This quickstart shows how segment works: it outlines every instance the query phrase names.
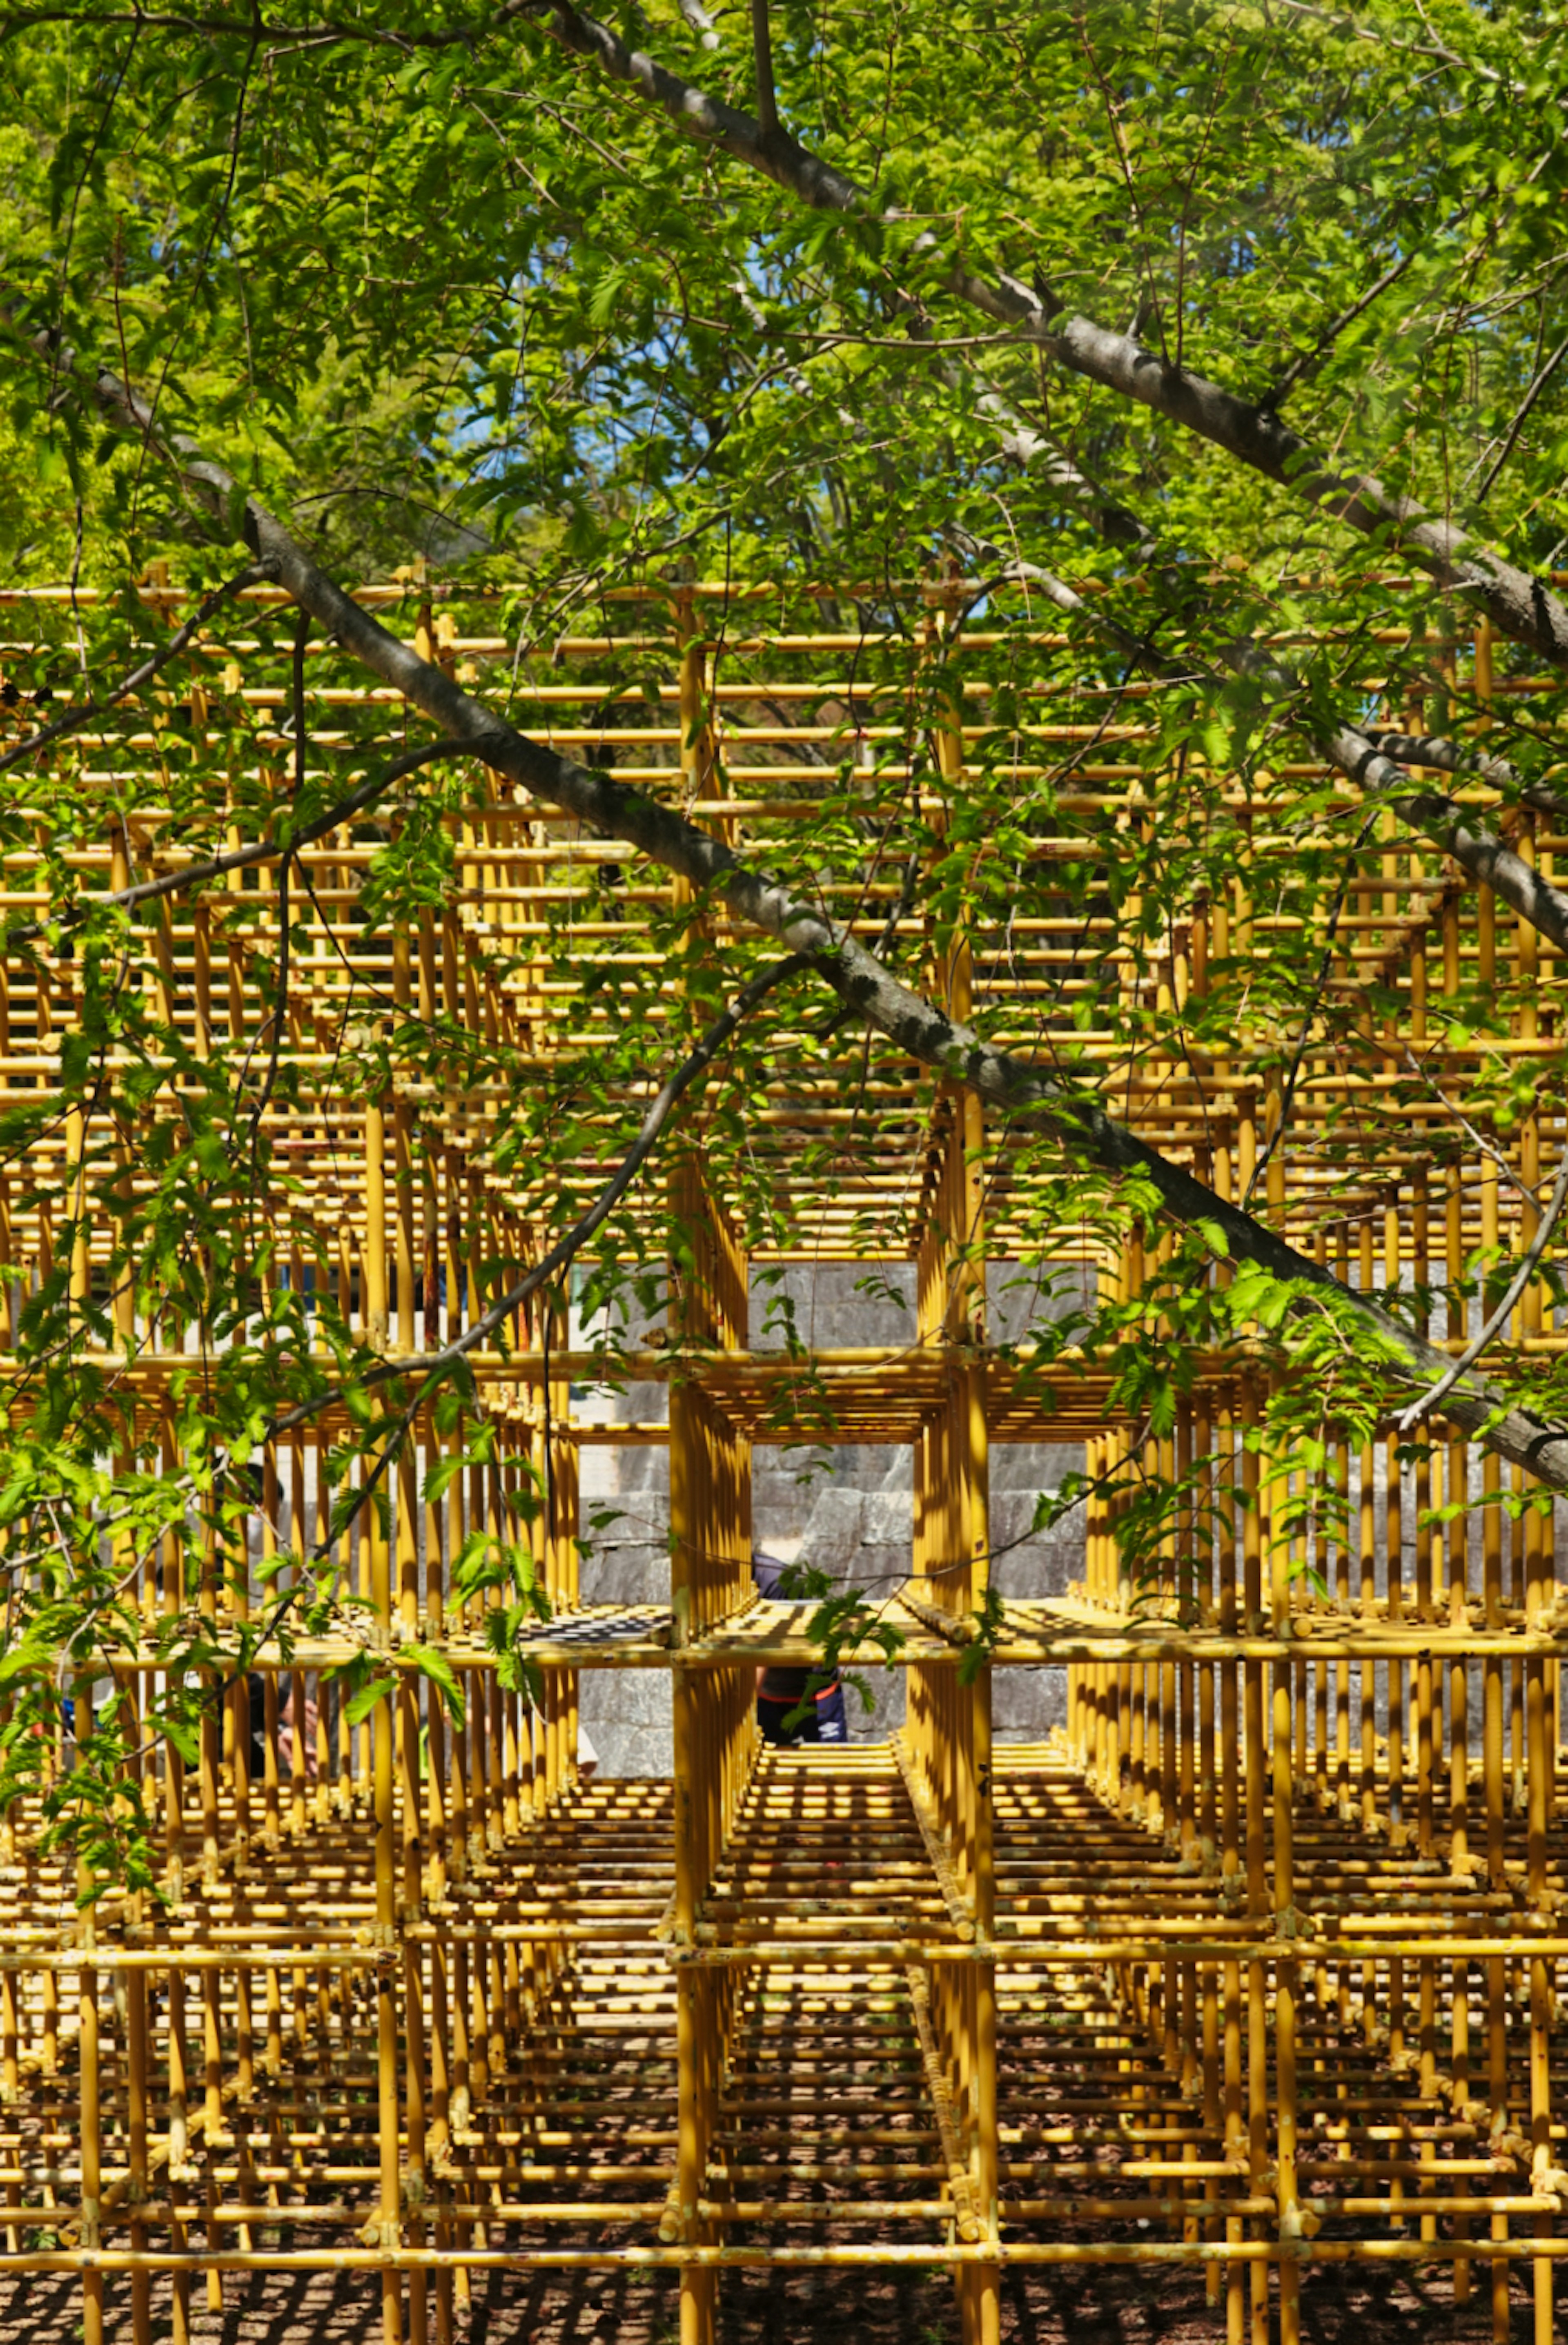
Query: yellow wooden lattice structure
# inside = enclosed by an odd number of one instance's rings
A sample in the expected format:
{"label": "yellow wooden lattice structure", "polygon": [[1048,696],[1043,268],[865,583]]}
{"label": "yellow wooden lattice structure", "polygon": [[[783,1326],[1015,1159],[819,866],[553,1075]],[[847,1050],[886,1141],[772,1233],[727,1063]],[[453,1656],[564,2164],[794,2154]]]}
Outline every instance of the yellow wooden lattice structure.
{"label": "yellow wooden lattice structure", "polygon": [[[1549,2345],[1563,2177],[1564,1851],[1558,1778],[1563,1624],[1550,1517],[1485,1508],[1457,1530],[1432,1517],[1446,1497],[1527,1486],[1457,1439],[1401,1475],[1390,1435],[1328,1461],[1351,1518],[1316,1589],[1270,1518],[1287,1499],[1246,1439],[1268,1396],[1247,1349],[1208,1355],[1167,1438],[1107,1414],[1107,1371],[988,1346],[983,1264],[1039,1255],[1037,1179],[1017,1137],[886,1048],[870,1059],[871,1137],[829,1078],[780,1060],[754,1147],[791,1199],[789,1261],[913,1260],[918,1323],[901,1348],[815,1354],[812,1436],[913,1449],[912,1575],[884,1609],[904,1635],[907,1722],[888,1742],[780,1751],[760,1746],[752,1696],[759,1664],[808,1659],[807,1606],[759,1600],[749,1579],[753,1447],[799,1437],[801,1363],[755,1341],[748,1258],[717,1183],[678,1152],[664,1177],[691,1237],[665,1338],[626,1357],[627,1376],[668,1393],[663,1419],[606,1425],[573,1399],[599,1358],[535,1316],[471,1365],[502,1436],[502,1461],[420,1499],[444,1438],[426,1419],[392,1475],[389,1535],[366,1513],[343,1557],[372,1619],[264,1651],[264,1766],[253,1776],[245,1685],[211,1708],[196,1767],[166,1751],[145,1775],[171,1900],[109,1894],[88,1917],[15,1812],[0,1873],[0,2271],[79,2274],[87,2345],[188,2326],[241,2273],[343,2269],[381,2296],[385,2339],[449,2340],[475,2279],[495,2265],[615,2269],[678,2291],[682,2345],[714,2336],[723,2270],[910,2266],[955,2274],[964,2339],[995,2339],[1003,2269],[1056,2263],[1193,2266],[1228,2337],[1298,2336],[1300,2289],[1325,2262],[1446,2265],[1459,2300],[1532,2289],[1535,2345]],[[295,1176],[279,1248],[335,1292],[372,1341],[412,1354],[461,1328],[487,1253],[526,1254],[539,1197],[486,1146],[493,1100],[413,1083],[358,1107],[332,1088],[350,985],[512,1043],[544,1066],[593,1047],[609,1010],[561,980],[545,939],[565,917],[584,953],[635,954],[636,909],[667,884],[475,771],[457,831],[455,899],[349,962],[327,929],[361,888],[375,843],[335,833],[305,850],[284,1054],[299,1085],[268,1110],[272,1146]],[[920,759],[905,739],[906,645],[824,624],[810,601],[701,588],[605,604],[601,628],[520,650],[494,602],[445,600],[406,580],[364,598],[536,734],[667,795],[764,860],[851,755],[877,758],[933,823],[988,713],[974,685]],[[1297,1244],[1363,1287],[1460,1276],[1475,1248],[1523,1242],[1543,1174],[1568,1142],[1563,1101],[1542,1099],[1505,1142],[1438,1148],[1482,1042],[1433,1030],[1426,1002],[1471,977],[1509,991],[1512,1057],[1546,1054],[1563,978],[1548,947],[1390,817],[1342,906],[1329,983],[1395,1000],[1355,1069],[1314,1043],[1257,1202]],[[185,742],[232,727],[236,772],[282,770],[289,661],[266,634],[282,598],[258,588],[199,642],[188,699],[141,702],[79,750],[104,793],[104,835],[69,850],[86,890],[120,887],[189,859],[156,787]],[[1010,1603],[993,1660],[962,1670],[987,1567],[990,1447],[1082,1441],[1092,1479],[1134,1451],[1196,1480],[1152,1591],[1129,1608],[1105,1486],[1087,1503],[1082,1584]],[[1027,1051],[1061,1020],[1095,1048],[1095,987],[1178,1009],[1270,929],[1239,878],[1232,898],[1197,905],[1146,969],[1091,956],[1074,907],[951,944],[931,978],[958,1011],[1008,1010],[997,1038]],[[1282,1111],[1273,1030],[1211,1059],[1145,1059],[1117,1077],[1135,1129],[1240,1199]],[[278,908],[265,870],[157,910],[162,1003],[197,1053],[260,1031]],[[1061,682],[1066,648],[1024,614],[971,626],[1025,633],[1044,675],[1018,772],[1069,759],[1034,852],[1082,857],[1066,817],[1140,820],[1137,695],[1115,716]],[[614,1443],[668,1444],[668,1603],[584,1607],[576,1580],[580,1451]],[[531,1469],[552,1493],[533,1537],[555,1617],[525,1633],[546,1690],[538,1709],[499,1686],[478,1603],[453,1599],[450,1558]],[[657,1671],[669,1681],[673,1781],[577,1781],[578,1684],[587,1670]],[[22,1294],[56,1258],[44,1188],[116,1135],[73,1118],[0,1177],[5,1346]],[[69,953],[7,969],[0,997],[0,1081],[10,1102],[52,1083],[75,998]],[[105,1353],[173,1463],[170,1390],[197,1363],[182,1329],[116,1306]],[[404,712],[311,646],[311,757],[351,772],[369,719],[395,738]],[[269,1451],[256,1537],[262,1548],[313,1538],[329,1416]],[[1064,1673],[1067,1726],[1043,1745],[993,1741],[993,1680],[1014,1666]],[[315,1768],[285,1724],[368,1639],[399,1683],[361,1726],[321,1700]],[[1139,1291],[1146,1264],[1069,1224],[1054,1250],[1105,1298]],[[9,596],[3,664],[60,636],[67,598]],[[397,1660],[412,1639],[442,1649],[468,1696],[459,1730]],[[172,1538],[129,1583],[147,1622],[182,1601]],[[1359,1159],[1340,1146],[1361,1086],[1404,1102]],[[899,904],[899,872],[839,891],[873,940]],[[1528,1353],[1562,1341],[1537,1284],[1510,1335]],[[1258,861],[1293,851],[1237,787],[1230,803]],[[72,1270],[86,1294],[114,1233],[84,1227]],[[211,1558],[200,1599],[219,1615],[249,1600]],[[1563,843],[1526,815],[1515,839],[1546,869]],[[117,1680],[131,1713],[158,1666],[149,1645]],[[567,1199],[585,1203],[606,1169],[586,1147]],[[1452,654],[1490,690],[1486,642]],[[167,620],[188,606],[166,584],[145,598]],[[39,900],[12,883],[8,922]]]}

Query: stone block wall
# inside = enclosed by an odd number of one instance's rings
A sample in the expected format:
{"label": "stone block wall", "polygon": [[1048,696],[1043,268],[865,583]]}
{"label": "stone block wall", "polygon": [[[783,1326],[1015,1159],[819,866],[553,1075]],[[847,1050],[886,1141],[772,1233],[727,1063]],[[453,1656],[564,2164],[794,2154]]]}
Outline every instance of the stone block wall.
{"label": "stone block wall", "polygon": [[[807,1560],[867,1592],[891,1591],[908,1576],[911,1558],[912,1453],[906,1446],[758,1447],[753,1455],[753,1522],[757,1544],[786,1560]],[[668,1450],[651,1446],[620,1449],[588,1447],[583,1453],[582,1507],[587,1539],[581,1582],[586,1601],[659,1604],[667,1600]],[[901,1264],[869,1267],[835,1264],[754,1278],[751,1326],[757,1349],[781,1341],[786,1312],[805,1344],[820,1348],[901,1345],[913,1340],[913,1266]],[[1004,1599],[1061,1592],[1084,1568],[1081,1512],[1044,1537],[1030,1531],[1038,1493],[1083,1466],[1082,1445],[995,1445],[991,1457],[991,1514],[994,1581]],[[606,1774],[667,1774],[671,1762],[668,1680],[663,1672],[584,1671],[581,1712]],[[997,1674],[994,1717],[998,1739],[1028,1740],[1042,1735],[1064,1716],[1064,1679],[1061,1671],[1007,1670]],[[988,1295],[993,1335],[1005,1341],[1072,1307],[1074,1294],[1044,1291],[1007,1264],[993,1264]],[[853,1688],[847,1698],[852,1739],[880,1738],[903,1718],[903,1672],[878,1668],[864,1672],[874,1704],[868,1713]],[[617,1396],[581,1396],[578,1412],[620,1422],[656,1421],[666,1413],[663,1387],[641,1385]],[[615,1516],[596,1528],[596,1513]]]}

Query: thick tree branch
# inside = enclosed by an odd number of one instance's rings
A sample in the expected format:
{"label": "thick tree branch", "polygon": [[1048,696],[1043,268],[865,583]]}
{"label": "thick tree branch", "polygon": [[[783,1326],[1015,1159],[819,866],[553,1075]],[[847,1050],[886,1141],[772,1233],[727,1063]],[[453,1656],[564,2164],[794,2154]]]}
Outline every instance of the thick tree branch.
{"label": "thick tree branch", "polygon": [[[1280,1237],[1115,1122],[1094,1094],[997,1048],[894,978],[848,931],[677,811],[606,774],[586,769],[512,729],[358,605],[307,556],[282,524],[253,498],[240,505],[229,475],[169,434],[158,444],[219,530],[240,526],[254,553],[275,563],[285,589],[349,655],[401,693],[452,737],[469,742],[488,766],[598,834],[623,840],[701,892],[712,892],[736,919],[807,957],[861,1021],[875,1027],[906,1054],[970,1090],[1010,1120],[1052,1137],[1077,1162],[1144,1182],[1167,1212],[1188,1225],[1218,1229],[1229,1256],[1339,1298],[1389,1358],[1390,1376],[1429,1381],[1448,1367],[1448,1358],[1369,1297],[1347,1288]],[[1465,1378],[1444,1405],[1451,1422],[1553,1485],[1568,1489],[1568,1427],[1515,1408],[1480,1379]],[[152,417],[135,393],[105,370],[89,378],[92,396],[104,412],[144,437],[153,435]]]}
{"label": "thick tree branch", "polygon": [[[959,264],[945,272],[947,289],[969,305],[1044,349],[1061,364],[1223,450],[1257,474],[1282,485],[1350,528],[1395,545],[1443,587],[1462,595],[1502,633],[1557,665],[1568,665],[1568,608],[1546,581],[1524,571],[1415,502],[1391,493],[1372,475],[1345,472],[1284,423],[1269,406],[1247,400],[1186,369],[1173,367],[1135,338],[1075,315],[1005,273],[986,278]],[[759,120],[703,91],[628,45],[608,27],[569,5],[542,9],[535,21],[566,50],[589,61],[666,114],[680,129],[713,144],[814,208],[888,218],[867,190],[782,131],[768,137]]]}
{"label": "thick tree branch", "polygon": [[714,20],[700,5],[700,0],[677,0],[680,14],[689,26],[698,36],[700,45],[705,51],[712,52],[719,46],[719,36],[715,27]]}
{"label": "thick tree branch", "polygon": [[1563,949],[1568,949],[1568,896],[1545,879],[1504,840],[1475,824],[1473,815],[1451,797],[1433,791],[1410,790],[1409,775],[1366,736],[1350,726],[1321,727],[1315,736],[1324,752],[1341,771],[1365,791],[1386,798],[1407,821],[1451,856],[1473,880],[1490,887],[1524,919]]}
{"label": "thick tree branch", "polygon": [[[1451,744],[1411,742],[1410,736],[1367,734],[1349,725],[1314,723],[1308,709],[1302,719],[1324,756],[1369,797],[1383,800],[1461,866],[1473,880],[1490,887],[1524,919],[1557,946],[1568,951],[1568,895],[1544,878],[1503,839],[1476,825],[1469,810],[1447,794],[1410,789],[1410,777],[1394,757],[1416,749],[1448,750]],[[1190,665],[1177,667],[1145,635],[1135,633],[1079,595],[1062,580],[1031,563],[1003,564],[997,581],[1023,580],[1045,595],[1059,610],[1104,635],[1145,673],[1167,682],[1190,681]],[[1270,702],[1282,706],[1301,700],[1300,679],[1251,638],[1239,638],[1221,649],[1231,672],[1257,683]],[[1492,761],[1478,769],[1492,781],[1512,770]],[[1449,770],[1466,769],[1458,751]],[[1379,743],[1405,745],[1391,756]],[[1422,761],[1436,766],[1444,762],[1435,753]],[[1543,794],[1553,811],[1557,803]]]}
{"label": "thick tree branch", "polygon": [[1520,804],[1557,819],[1568,818],[1568,803],[1541,783],[1522,786],[1514,767],[1504,759],[1488,756],[1474,747],[1433,736],[1412,736],[1384,729],[1369,728],[1366,736],[1379,751],[1399,763],[1461,776],[1471,774]]}

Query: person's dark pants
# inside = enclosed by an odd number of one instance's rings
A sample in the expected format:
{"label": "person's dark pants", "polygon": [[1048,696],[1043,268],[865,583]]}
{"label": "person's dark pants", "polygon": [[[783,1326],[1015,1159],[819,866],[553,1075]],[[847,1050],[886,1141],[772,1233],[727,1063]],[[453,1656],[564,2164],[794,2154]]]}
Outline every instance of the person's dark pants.
{"label": "person's dark pants", "polygon": [[805,1717],[794,1718],[801,1704],[759,1695],[756,1713],[764,1740],[777,1748],[808,1743],[843,1744],[847,1741],[847,1714],[841,1684],[819,1698],[805,1698]]}

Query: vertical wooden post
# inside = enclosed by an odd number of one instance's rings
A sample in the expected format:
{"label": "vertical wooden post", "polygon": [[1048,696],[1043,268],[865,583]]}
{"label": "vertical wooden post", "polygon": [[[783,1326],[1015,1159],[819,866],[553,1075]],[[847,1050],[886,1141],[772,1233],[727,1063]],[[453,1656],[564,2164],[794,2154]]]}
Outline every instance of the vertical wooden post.
{"label": "vertical wooden post", "polygon": [[[372,1738],[372,1798],[377,1943],[383,1954],[374,1971],[377,2013],[378,2130],[380,2155],[379,2233],[382,2246],[393,2249],[401,2239],[400,2095],[398,2067],[398,1966],[393,1954],[399,1913],[398,1854],[395,1838],[395,1717],[392,1695],[383,1694],[373,1708]],[[361,1253],[362,1307],[366,1341],[381,1351],[388,1341],[385,1115],[379,1098],[367,1106],[365,1142],[365,1234]],[[372,1499],[362,1510],[360,1537],[368,1544],[370,1598],[376,1626],[385,1644],[390,1646],[392,1617],[391,1557],[379,1509]],[[383,2345],[402,2345],[402,2289],[396,2268],[383,2270],[382,2286]]]}
{"label": "vertical wooden post", "polygon": [[[688,1379],[672,1376],[669,1396],[671,1639],[677,1657],[672,1672],[675,1820],[674,1942],[677,1950],[695,1951],[697,1919],[715,1852],[709,1843],[708,1785],[705,1777],[707,1709],[714,1695],[708,1673],[683,1668],[677,1655],[702,1633],[708,1613],[706,1430],[700,1396]],[[680,2239],[695,2248],[708,2235],[697,2214],[706,2176],[713,2093],[718,2069],[715,1997],[706,1971],[688,1961],[677,1971],[677,2200]],[[683,1152],[671,1167],[669,1202],[678,1257],[672,1268],[672,1336],[712,1339],[700,1287],[707,1203],[698,1165]],[[682,598],[676,615],[679,658],[680,757],[684,789],[689,797],[700,788],[706,762],[703,716],[706,658],[690,595]],[[709,2269],[688,2263],[680,2269],[679,2345],[714,2345],[717,2319],[717,2275]],[[672,897],[677,905],[691,900],[685,882],[676,881]]]}

